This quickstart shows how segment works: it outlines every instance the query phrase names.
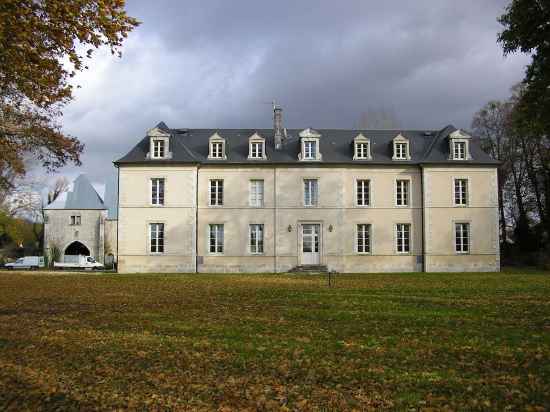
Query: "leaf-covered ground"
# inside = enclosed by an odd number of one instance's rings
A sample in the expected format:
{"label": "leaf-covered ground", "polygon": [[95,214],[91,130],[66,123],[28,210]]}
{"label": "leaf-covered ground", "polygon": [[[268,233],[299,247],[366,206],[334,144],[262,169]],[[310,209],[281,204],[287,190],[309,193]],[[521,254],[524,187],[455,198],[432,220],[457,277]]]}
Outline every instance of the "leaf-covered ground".
{"label": "leaf-covered ground", "polygon": [[60,275],[1,272],[0,277],[0,410],[320,410],[371,410],[546,410],[550,409],[550,273],[338,275],[335,286],[328,289],[325,278],[289,275]]}

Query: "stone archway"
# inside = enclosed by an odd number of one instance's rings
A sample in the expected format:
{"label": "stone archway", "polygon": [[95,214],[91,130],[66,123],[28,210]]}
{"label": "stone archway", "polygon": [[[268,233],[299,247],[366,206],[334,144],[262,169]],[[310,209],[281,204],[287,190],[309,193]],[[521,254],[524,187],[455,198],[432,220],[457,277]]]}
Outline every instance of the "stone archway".
{"label": "stone archway", "polygon": [[86,246],[82,243],[78,241],[74,241],[67,246],[64,253],[65,255],[74,256],[82,255],[85,256],[89,256],[91,255],[90,251],[87,246]]}

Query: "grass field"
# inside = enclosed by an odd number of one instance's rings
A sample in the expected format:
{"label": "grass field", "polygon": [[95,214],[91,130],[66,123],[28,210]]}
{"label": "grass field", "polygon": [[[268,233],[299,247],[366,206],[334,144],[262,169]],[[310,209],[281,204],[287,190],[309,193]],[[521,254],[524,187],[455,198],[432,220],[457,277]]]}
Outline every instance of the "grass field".
{"label": "grass field", "polygon": [[13,273],[1,272],[0,277],[0,410],[213,410],[367,410],[371,409],[424,410],[550,410],[550,274],[532,272],[520,274],[399,274],[338,276],[334,287],[328,289],[325,278],[287,275],[125,275]]}

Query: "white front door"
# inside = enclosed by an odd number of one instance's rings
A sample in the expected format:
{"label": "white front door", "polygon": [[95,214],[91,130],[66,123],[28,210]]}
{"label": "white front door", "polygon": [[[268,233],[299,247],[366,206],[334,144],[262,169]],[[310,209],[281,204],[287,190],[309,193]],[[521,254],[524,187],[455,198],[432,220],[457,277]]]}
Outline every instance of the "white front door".
{"label": "white front door", "polygon": [[302,265],[316,265],[320,263],[320,224],[302,224]]}

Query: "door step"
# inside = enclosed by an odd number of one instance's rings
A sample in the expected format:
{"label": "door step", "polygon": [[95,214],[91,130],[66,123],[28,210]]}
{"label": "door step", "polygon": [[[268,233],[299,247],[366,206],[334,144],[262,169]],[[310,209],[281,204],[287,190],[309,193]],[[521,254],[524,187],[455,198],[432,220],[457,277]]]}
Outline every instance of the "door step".
{"label": "door step", "polygon": [[307,274],[324,273],[328,273],[328,269],[326,265],[298,265],[290,270],[289,273],[302,273]]}

